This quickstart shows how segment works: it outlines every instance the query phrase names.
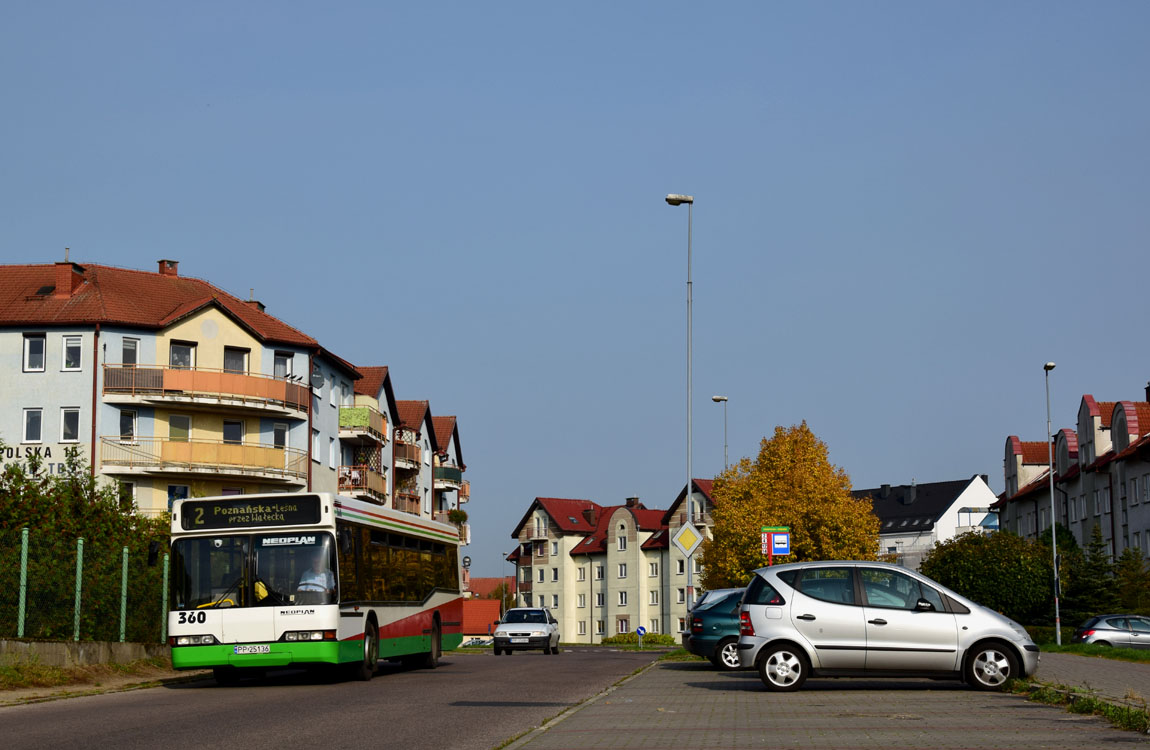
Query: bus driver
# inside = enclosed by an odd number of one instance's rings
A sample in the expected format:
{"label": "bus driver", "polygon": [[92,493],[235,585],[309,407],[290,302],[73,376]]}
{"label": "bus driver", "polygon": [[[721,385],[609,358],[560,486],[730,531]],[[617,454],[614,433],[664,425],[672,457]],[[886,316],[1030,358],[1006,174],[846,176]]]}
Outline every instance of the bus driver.
{"label": "bus driver", "polygon": [[323,595],[323,599],[329,599],[334,592],[335,582],[333,573],[328,569],[325,551],[321,549],[315,553],[312,559],[312,566],[304,572],[297,587],[297,591],[314,593]]}

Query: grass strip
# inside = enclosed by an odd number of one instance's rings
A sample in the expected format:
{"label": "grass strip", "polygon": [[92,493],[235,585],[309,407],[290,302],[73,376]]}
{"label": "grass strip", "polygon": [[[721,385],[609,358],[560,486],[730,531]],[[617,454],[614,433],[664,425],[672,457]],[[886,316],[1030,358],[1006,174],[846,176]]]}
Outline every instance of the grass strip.
{"label": "grass strip", "polygon": [[1105,718],[1113,726],[1120,729],[1145,734],[1150,732],[1150,715],[1147,711],[1145,701],[1141,701],[1141,706],[1123,705],[1109,702],[1087,693],[1059,685],[1030,684],[1017,680],[1011,687],[1012,692],[1022,695],[1031,701],[1052,705],[1065,707],[1067,711],[1078,714],[1099,716]]}
{"label": "grass strip", "polygon": [[1144,663],[1150,662],[1150,651],[1125,648],[1117,648],[1092,644],[1040,644],[1041,652],[1056,653],[1067,653],[1129,662]]}
{"label": "grass strip", "polygon": [[0,690],[43,687],[56,687],[68,685],[100,685],[102,681],[114,677],[146,674],[158,669],[171,670],[171,662],[167,657],[145,659],[123,664],[103,664],[74,667],[60,667],[44,664],[37,659],[8,659],[0,661]]}

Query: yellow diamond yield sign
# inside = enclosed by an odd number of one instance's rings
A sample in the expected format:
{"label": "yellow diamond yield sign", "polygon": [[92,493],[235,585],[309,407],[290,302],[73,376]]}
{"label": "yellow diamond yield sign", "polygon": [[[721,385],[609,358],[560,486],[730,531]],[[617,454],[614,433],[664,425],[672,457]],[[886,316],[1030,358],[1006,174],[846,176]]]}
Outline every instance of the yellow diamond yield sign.
{"label": "yellow diamond yield sign", "polygon": [[681,527],[677,533],[673,536],[672,541],[685,557],[691,557],[703,540],[703,536],[698,531],[689,521]]}

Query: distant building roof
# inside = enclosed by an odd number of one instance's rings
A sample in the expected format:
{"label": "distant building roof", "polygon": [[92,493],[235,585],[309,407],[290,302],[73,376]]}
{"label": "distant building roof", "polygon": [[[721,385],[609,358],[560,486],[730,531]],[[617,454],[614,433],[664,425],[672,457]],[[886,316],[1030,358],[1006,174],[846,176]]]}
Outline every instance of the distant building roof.
{"label": "distant building roof", "polygon": [[970,479],[938,482],[916,483],[909,485],[885,485],[878,488],[855,490],[850,493],[856,498],[871,498],[874,512],[880,522],[880,534],[912,533],[931,530],[938,519],[948,510],[971,483],[980,478],[985,482],[987,478],[976,475]]}
{"label": "distant building roof", "polygon": [[487,635],[494,629],[494,623],[500,619],[502,602],[498,599],[487,599],[471,598],[463,600],[462,632],[464,636],[482,636]]}

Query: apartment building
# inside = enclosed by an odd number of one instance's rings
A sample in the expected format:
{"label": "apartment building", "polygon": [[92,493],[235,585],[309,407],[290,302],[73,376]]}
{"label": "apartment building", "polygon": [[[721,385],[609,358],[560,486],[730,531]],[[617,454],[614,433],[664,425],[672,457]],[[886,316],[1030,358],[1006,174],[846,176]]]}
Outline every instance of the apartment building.
{"label": "apartment building", "polygon": [[[518,545],[507,559],[516,565],[517,601],[520,606],[547,606],[559,621],[563,642],[598,643],[605,637],[634,631],[640,625],[650,633],[680,632],[684,628],[688,597],[686,559],[669,540],[688,519],[682,509],[685,489],[668,510],[648,509],[636,498],[628,498],[622,505],[603,506],[589,500],[536,497],[512,533]],[[709,525],[700,524],[710,517],[710,480],[696,480],[693,490],[698,509],[694,520],[702,533],[709,533]]]}
{"label": "apartment building", "polygon": [[[1080,399],[1075,428],[1060,428],[1052,439],[1054,478],[1053,519],[1072,533],[1079,545],[1087,544],[1097,526],[1112,558],[1131,547],[1147,558],[1150,545],[1150,384],[1146,387],[1145,400],[1099,401],[1089,393]],[[1028,538],[1039,538],[1051,526],[1051,487],[1047,441],[1023,441],[1014,435],[1007,437],[1004,454],[1005,489],[993,507],[999,512],[1001,527]]]}
{"label": "apartment building", "polygon": [[[71,262],[0,266],[0,354],[5,384],[0,410],[0,463],[39,456],[46,472],[60,471],[65,449],[76,447],[101,479],[118,482],[123,498],[145,513],[165,512],[175,499],[193,496],[305,490],[343,492],[393,506],[398,496],[386,481],[391,472],[389,425],[400,425],[399,413],[386,368],[366,368],[368,376],[308,335],[270,315],[257,299],[242,300],[203,280],[180,276],[178,261],[164,259],[153,272]],[[426,474],[415,477],[408,490],[428,497],[426,512],[418,505],[403,509],[431,517],[432,471],[429,441]]]}

